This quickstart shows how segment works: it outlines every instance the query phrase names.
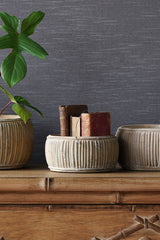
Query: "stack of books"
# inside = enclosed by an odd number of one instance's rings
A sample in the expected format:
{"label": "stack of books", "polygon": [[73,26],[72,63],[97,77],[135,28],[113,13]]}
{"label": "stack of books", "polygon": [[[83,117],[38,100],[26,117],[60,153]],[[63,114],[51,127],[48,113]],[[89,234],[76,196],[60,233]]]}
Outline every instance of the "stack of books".
{"label": "stack of books", "polygon": [[107,136],[111,134],[111,121],[110,112],[96,112],[88,113],[88,106],[86,105],[61,105],[60,107],[59,105],[60,126],[60,135],[63,136],[71,136],[78,137],[83,136],[81,137],[100,136]]}

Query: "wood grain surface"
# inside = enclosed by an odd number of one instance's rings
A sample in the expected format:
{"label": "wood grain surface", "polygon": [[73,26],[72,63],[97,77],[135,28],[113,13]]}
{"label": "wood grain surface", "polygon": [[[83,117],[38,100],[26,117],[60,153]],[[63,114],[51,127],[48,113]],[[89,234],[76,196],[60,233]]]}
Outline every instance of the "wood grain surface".
{"label": "wood grain surface", "polygon": [[[0,229],[0,234],[7,240],[15,240],[19,239],[24,240],[34,239],[45,240],[54,240],[52,239],[61,240],[68,239],[73,240],[77,239],[86,240],[91,240],[91,238],[95,236],[104,237],[107,239],[127,227],[137,224],[135,218],[137,214],[141,218],[149,218],[156,214],[160,215],[160,207],[152,205],[150,206],[137,206],[134,210],[129,206],[100,206],[102,207],[94,206],[62,206],[50,206],[49,208],[46,206],[36,206],[18,206],[0,207],[0,216],[1,220]],[[159,240],[160,235],[156,231],[143,228],[132,234],[126,239],[131,240],[137,240],[143,237],[149,237],[153,240]],[[155,224],[159,226],[160,221],[156,221]]]}

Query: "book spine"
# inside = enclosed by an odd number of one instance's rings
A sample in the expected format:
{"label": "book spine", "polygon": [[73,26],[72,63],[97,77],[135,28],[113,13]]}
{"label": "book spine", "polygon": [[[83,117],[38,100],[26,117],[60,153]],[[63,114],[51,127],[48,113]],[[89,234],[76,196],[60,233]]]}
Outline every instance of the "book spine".
{"label": "book spine", "polygon": [[99,112],[95,113],[81,114],[81,120],[82,136],[86,137],[93,136],[105,136],[110,135],[110,123],[111,125],[110,118],[110,113],[108,112],[102,112],[98,113]]}
{"label": "book spine", "polygon": [[106,135],[111,135],[111,115],[109,111],[108,113],[108,134]]}
{"label": "book spine", "polygon": [[91,136],[91,115],[86,113],[83,114],[82,112],[81,117],[81,136],[86,137]]}
{"label": "book spine", "polygon": [[70,118],[70,135],[76,137],[80,137],[81,135],[81,129],[80,124],[81,120],[80,117],[76,117],[72,116]]}
{"label": "book spine", "polygon": [[60,125],[60,135],[63,136],[69,136],[68,121],[66,113],[66,108],[63,106],[59,106],[59,111]]}

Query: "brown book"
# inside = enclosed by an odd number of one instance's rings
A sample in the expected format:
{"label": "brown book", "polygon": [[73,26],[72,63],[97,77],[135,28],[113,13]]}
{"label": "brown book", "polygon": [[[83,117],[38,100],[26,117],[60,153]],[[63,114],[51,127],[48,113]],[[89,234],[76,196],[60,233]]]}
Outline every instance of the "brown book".
{"label": "brown book", "polygon": [[70,118],[71,114],[73,116],[79,116],[82,114],[80,113],[88,112],[88,106],[86,105],[64,105],[62,106],[63,105],[59,106],[60,123],[60,135],[63,136],[69,136],[70,134]]}
{"label": "brown book", "polygon": [[70,135],[76,137],[80,137],[81,135],[81,117],[77,117],[71,116],[70,119]]}
{"label": "brown book", "polygon": [[105,136],[110,135],[111,127],[110,112],[98,112],[94,113],[82,113],[81,116],[81,135],[85,137],[92,136]]}

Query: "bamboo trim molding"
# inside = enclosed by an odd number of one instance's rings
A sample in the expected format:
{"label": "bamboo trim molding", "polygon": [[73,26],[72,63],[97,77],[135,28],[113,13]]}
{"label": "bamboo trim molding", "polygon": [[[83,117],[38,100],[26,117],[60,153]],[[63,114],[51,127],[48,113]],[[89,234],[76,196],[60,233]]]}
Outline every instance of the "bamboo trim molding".
{"label": "bamboo trim molding", "polygon": [[137,192],[137,193],[146,192],[160,192],[160,178],[106,178],[102,177],[94,178],[90,177],[90,178],[81,176],[83,177],[71,178],[73,177],[58,177],[54,178],[44,177],[4,177],[0,178],[0,192],[29,192],[38,192],[36,191],[43,192],[115,192],[117,195],[117,203],[121,202],[120,201],[120,192],[128,192],[132,193]]}
{"label": "bamboo trim molding", "polygon": [[45,178],[0,178],[0,192],[45,192],[47,188],[47,186]]}
{"label": "bamboo trim molding", "polygon": [[77,174],[55,173],[45,169],[26,169],[22,170],[2,171],[0,179],[0,204],[7,203],[38,203],[42,200],[44,203],[77,204],[160,204],[160,174],[156,172],[152,173],[140,172],[142,173],[123,173],[121,172],[97,174]]}
{"label": "bamboo trim molding", "polygon": [[121,178],[103,178],[105,177],[95,178],[80,177],[74,178],[70,177],[64,178],[59,177],[59,178],[50,179],[50,191],[100,191],[104,191],[108,192],[113,191],[119,192],[126,191],[132,192],[137,191],[135,192],[147,191],[151,191],[149,192],[156,191],[160,191],[160,186],[159,181],[160,183],[160,178]]}

